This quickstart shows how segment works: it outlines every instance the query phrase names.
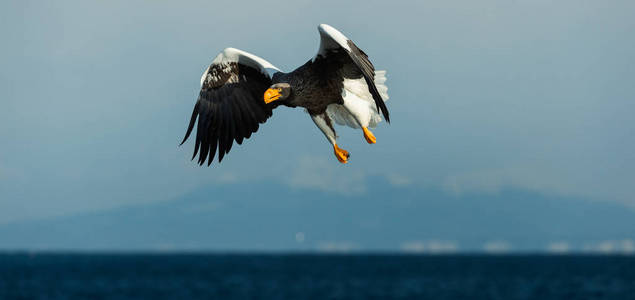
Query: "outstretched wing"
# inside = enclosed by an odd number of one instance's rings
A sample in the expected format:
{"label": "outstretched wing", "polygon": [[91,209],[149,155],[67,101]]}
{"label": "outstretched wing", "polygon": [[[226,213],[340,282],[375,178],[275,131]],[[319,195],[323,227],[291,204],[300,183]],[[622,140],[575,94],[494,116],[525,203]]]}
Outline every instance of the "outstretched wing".
{"label": "outstretched wing", "polygon": [[320,47],[314,60],[320,57],[328,58],[329,52],[338,52],[342,49],[346,51],[354,64],[362,73],[366,84],[371,95],[375,103],[377,110],[382,113],[387,122],[390,122],[389,113],[380,92],[375,84],[375,70],[373,65],[368,58],[368,56],[349,39],[336,29],[326,24],[321,24],[318,28],[321,40],[320,43]]}
{"label": "outstretched wing", "polygon": [[212,162],[217,151],[218,153],[218,161],[221,162],[225,154],[229,153],[234,140],[239,144],[258,130],[260,124],[265,122],[272,114],[273,104],[266,105],[263,99],[264,92],[271,84],[271,77],[267,69],[279,70],[267,61],[252,54],[233,48],[227,48],[216,57],[201,78],[201,89],[198,100],[194,107],[187,131],[181,145],[188,139],[198,118],[198,122],[195,147],[192,160],[199,154],[198,162],[201,166],[207,160],[209,166]]}

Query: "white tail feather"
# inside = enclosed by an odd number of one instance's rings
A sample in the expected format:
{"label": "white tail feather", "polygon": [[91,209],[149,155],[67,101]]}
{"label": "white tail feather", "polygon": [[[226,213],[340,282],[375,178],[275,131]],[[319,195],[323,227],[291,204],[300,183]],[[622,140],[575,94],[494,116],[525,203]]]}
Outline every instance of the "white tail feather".
{"label": "white tail feather", "polygon": [[384,70],[380,70],[375,72],[375,77],[374,82],[380,95],[384,101],[384,102],[388,100],[389,96],[387,92],[389,88],[385,85],[386,79],[387,81],[386,75],[386,71]]}

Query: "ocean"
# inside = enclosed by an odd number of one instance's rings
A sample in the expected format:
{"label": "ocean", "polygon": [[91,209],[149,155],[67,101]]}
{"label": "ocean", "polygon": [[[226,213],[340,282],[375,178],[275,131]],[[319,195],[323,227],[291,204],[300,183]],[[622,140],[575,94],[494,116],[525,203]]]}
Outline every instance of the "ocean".
{"label": "ocean", "polygon": [[448,255],[316,254],[102,254],[7,253],[0,255],[0,299],[621,299],[635,299],[635,256],[531,255]]}

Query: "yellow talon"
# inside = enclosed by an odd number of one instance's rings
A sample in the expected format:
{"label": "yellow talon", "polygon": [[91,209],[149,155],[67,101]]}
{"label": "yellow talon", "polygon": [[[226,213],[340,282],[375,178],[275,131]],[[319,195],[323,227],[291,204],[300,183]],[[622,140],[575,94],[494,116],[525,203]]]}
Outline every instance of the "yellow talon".
{"label": "yellow talon", "polygon": [[344,164],[348,162],[348,159],[350,156],[349,152],[345,150],[340,148],[335,144],[333,146],[335,155],[339,162]]}
{"label": "yellow talon", "polygon": [[369,144],[374,144],[376,143],[376,139],[373,133],[365,127],[363,127],[364,136],[366,140]]}

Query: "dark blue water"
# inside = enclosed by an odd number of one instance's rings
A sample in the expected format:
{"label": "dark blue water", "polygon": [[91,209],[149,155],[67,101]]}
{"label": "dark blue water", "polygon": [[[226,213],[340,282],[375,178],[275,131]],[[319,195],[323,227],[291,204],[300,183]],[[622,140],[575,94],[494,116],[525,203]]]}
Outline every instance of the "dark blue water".
{"label": "dark blue water", "polygon": [[469,256],[339,255],[213,255],[200,254],[166,255],[68,254],[1,254],[0,259],[0,299],[635,299],[635,257],[619,256]]}

